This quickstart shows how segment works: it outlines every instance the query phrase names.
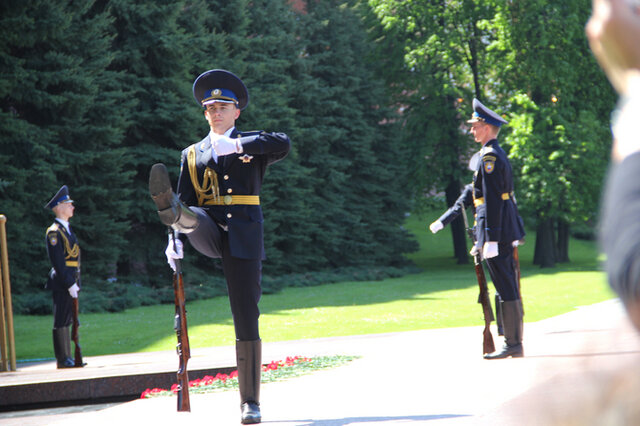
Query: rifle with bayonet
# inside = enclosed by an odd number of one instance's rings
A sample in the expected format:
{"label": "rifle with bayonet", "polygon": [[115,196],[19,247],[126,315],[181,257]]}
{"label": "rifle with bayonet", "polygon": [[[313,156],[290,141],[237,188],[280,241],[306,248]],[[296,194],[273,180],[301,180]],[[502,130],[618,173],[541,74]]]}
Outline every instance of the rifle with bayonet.
{"label": "rifle with bayonet", "polygon": [[[82,367],[84,366],[82,354],[80,345],[79,340],[79,328],[80,324],[79,319],[79,304],[78,297],[72,298],[72,340],[75,346],[74,361],[74,367]],[[76,282],[78,286],[81,286],[81,262],[80,251],[78,254],[78,263],[76,277],[77,278]]]}
{"label": "rifle with bayonet", "polygon": [[[177,372],[177,379],[178,383],[177,392],[177,411],[190,411],[189,388],[189,381],[187,367],[188,360],[190,359],[190,350],[187,326],[183,278],[180,259],[175,259],[175,272],[173,276],[173,280],[175,307],[174,327],[177,337],[177,344],[176,348],[179,359],[179,368]],[[175,234],[171,228],[168,229],[173,240],[174,249],[176,240]]]}
{"label": "rifle with bayonet", "polygon": [[[483,354],[491,353],[495,351],[495,347],[492,335],[490,329],[491,322],[495,320],[489,299],[487,283],[481,260],[480,248],[474,256],[474,265],[479,287],[478,303],[482,305],[484,319],[483,340]],[[462,214],[466,231],[473,245],[476,243],[475,236],[472,228],[469,227],[466,211],[464,205],[461,205]]]}

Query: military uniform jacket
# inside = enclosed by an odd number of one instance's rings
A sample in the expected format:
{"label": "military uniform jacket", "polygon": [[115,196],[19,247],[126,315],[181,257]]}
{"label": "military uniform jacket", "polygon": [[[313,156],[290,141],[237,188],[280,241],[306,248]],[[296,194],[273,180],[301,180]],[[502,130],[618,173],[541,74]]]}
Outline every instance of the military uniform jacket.
{"label": "military uniform jacket", "polygon": [[473,176],[473,197],[476,210],[476,237],[478,246],[482,246],[486,242],[512,243],[513,241],[522,239],[525,234],[521,220],[518,214],[517,208],[513,194],[513,182],[512,169],[505,152],[499,145],[497,140],[493,139],[486,144],[481,151],[482,158]]}
{"label": "military uniform jacket", "polygon": [[[263,216],[260,204],[253,204],[259,195],[266,170],[269,165],[284,158],[290,150],[290,141],[287,135],[283,133],[251,132],[239,132],[235,128],[229,137],[234,138],[253,135],[260,135],[256,140],[243,144],[243,153],[219,156],[216,162],[212,156],[212,148],[209,136],[182,151],[180,174],[177,193],[181,201],[190,206],[199,206],[206,210],[209,216],[224,229],[228,230],[229,244],[232,256],[247,259],[265,259],[263,235]],[[245,203],[242,196],[253,196],[251,203]]]}
{"label": "military uniform jacket", "polygon": [[77,273],[79,266],[80,249],[74,232],[67,232],[66,227],[56,220],[46,231],[46,238],[47,252],[52,265],[47,282],[46,288],[56,291],[65,291],[75,283],[77,279]]}

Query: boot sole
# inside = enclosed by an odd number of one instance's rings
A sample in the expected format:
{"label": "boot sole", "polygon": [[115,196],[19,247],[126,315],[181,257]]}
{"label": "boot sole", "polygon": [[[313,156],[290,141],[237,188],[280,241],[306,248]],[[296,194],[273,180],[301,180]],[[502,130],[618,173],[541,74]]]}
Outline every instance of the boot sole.
{"label": "boot sole", "polygon": [[171,202],[173,194],[171,183],[168,172],[165,165],[161,163],[157,163],[152,166],[149,178],[149,191],[152,198],[156,205],[158,211],[161,211],[171,207]]}

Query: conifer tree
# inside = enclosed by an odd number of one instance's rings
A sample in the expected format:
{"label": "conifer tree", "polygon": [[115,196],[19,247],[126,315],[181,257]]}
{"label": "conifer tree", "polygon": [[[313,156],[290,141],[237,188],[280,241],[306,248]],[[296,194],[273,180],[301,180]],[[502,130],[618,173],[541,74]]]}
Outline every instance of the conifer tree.
{"label": "conifer tree", "polygon": [[296,112],[291,105],[293,93],[299,79],[308,77],[299,74],[301,43],[299,35],[299,17],[287,0],[253,0],[249,9],[248,17],[251,23],[247,35],[245,81],[248,85],[251,98],[250,105],[240,118],[238,125],[268,131],[286,132],[292,141],[292,149],[288,157],[270,168],[265,179],[261,198],[264,206],[265,226],[265,246],[267,260],[264,264],[265,275],[309,270],[316,267],[314,256],[308,249],[313,243],[308,231],[315,225],[308,223],[312,214],[307,201],[314,196],[307,178],[310,172],[301,165],[298,158],[297,145],[300,140]]}
{"label": "conifer tree", "polygon": [[399,261],[402,253],[412,250],[412,246],[400,227],[408,207],[403,174],[393,160],[398,148],[388,130],[379,124],[385,116],[381,108],[386,102],[382,82],[376,80],[364,59],[367,55],[367,46],[363,28],[352,8],[353,2],[337,1],[307,2],[308,17],[304,24],[304,38],[307,42],[304,52],[307,71],[314,79],[301,86],[297,98],[298,120],[305,128],[306,134],[302,139],[299,150],[303,164],[314,170],[316,197],[313,208],[319,228],[316,237],[324,264],[331,267],[364,264],[387,264]]}
{"label": "conifer tree", "polygon": [[178,174],[181,149],[196,141],[201,118],[201,113],[191,94],[196,55],[203,47],[192,42],[192,39],[206,43],[203,33],[188,33],[180,26],[180,22],[200,28],[188,19],[197,19],[199,13],[205,11],[201,2],[150,1],[132,2],[121,0],[115,0],[108,3],[108,8],[114,18],[114,26],[117,35],[113,46],[115,57],[110,69],[122,73],[123,90],[129,93],[136,104],[127,111],[128,125],[123,145],[127,149],[130,159],[129,166],[133,176],[129,183],[133,191],[129,200],[134,207],[129,218],[131,226],[126,235],[128,246],[127,254],[121,258],[120,271],[123,275],[136,276],[142,281],[149,280],[154,286],[164,283],[170,271],[166,265],[163,252],[166,244],[166,229],[160,222],[148,192],[148,176],[150,167],[157,162],[166,163],[175,184]]}
{"label": "conifer tree", "polygon": [[[128,212],[126,177],[123,152],[117,148],[124,127],[122,114],[118,108],[123,101],[118,85],[118,75],[106,70],[110,62],[108,29],[110,22],[106,14],[92,12],[93,2],[65,3],[41,1],[21,2],[9,1],[1,5],[0,65],[5,84],[0,85],[0,123],[3,178],[0,196],[9,220],[9,239],[12,252],[12,281],[18,293],[29,287],[40,288],[49,268],[44,242],[44,233],[53,216],[42,208],[63,184],[67,184],[76,205],[76,218],[72,221],[83,251],[83,268],[88,276],[105,277],[111,275],[122,244],[122,234],[127,225],[124,219]],[[120,194],[111,192],[110,187],[121,190]]]}

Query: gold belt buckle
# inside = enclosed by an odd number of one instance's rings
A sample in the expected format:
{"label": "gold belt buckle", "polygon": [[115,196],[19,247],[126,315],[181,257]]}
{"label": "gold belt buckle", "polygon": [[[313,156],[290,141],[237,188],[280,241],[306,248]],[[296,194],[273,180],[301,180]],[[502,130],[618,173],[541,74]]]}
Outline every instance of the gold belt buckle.
{"label": "gold belt buckle", "polygon": [[232,196],[230,195],[226,195],[223,197],[223,201],[225,205],[229,205],[232,204]]}

